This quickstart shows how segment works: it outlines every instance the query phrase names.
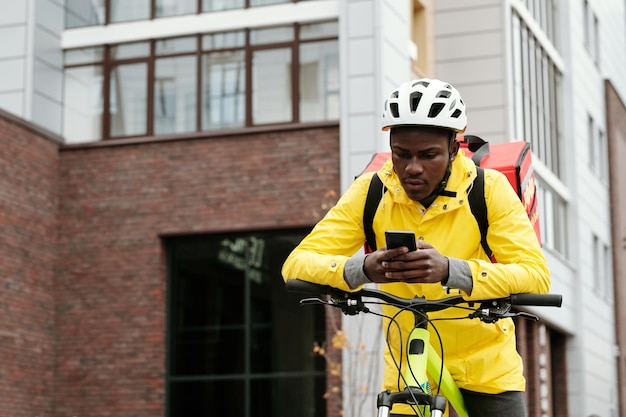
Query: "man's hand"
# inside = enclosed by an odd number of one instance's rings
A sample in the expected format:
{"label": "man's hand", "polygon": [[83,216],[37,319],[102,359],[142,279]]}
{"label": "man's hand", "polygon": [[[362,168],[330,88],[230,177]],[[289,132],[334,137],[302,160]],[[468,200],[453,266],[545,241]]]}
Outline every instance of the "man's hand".
{"label": "man's hand", "polygon": [[370,280],[377,283],[405,282],[410,283],[436,283],[447,280],[448,274],[448,259],[442,255],[431,245],[422,241],[417,241],[417,251],[409,252],[407,247],[402,247],[388,250],[385,246],[367,256],[364,263],[364,271]]}

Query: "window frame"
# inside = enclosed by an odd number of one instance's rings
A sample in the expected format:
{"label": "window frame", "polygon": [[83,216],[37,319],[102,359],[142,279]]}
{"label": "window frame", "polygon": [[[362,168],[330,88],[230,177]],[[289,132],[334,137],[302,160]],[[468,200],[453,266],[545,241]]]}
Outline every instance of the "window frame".
{"label": "window frame", "polygon": [[567,228],[570,197],[564,179],[563,130],[562,120],[564,63],[557,49],[558,39],[557,1],[547,0],[545,4],[531,0],[511,0],[510,19],[510,33],[511,51],[510,60],[512,79],[512,102],[511,115],[513,136],[530,142],[534,158],[533,162],[536,174],[542,238],[545,247],[550,249],[567,259],[569,255]]}
{"label": "window frame", "polygon": [[[249,34],[256,29],[245,28],[222,33],[244,32],[244,45],[211,49],[203,48],[203,37],[211,33],[206,33],[168,38],[160,38],[137,42],[149,44],[149,54],[145,56],[116,58],[112,57],[112,49],[124,45],[130,45],[136,42],[101,46],[86,49],[104,48],[102,58],[84,62],[66,64],[63,69],[82,67],[101,67],[104,79],[102,85],[103,106],[101,115],[102,121],[101,137],[95,140],[125,139],[155,136],[154,129],[155,66],[158,59],[189,56],[194,56],[196,60],[196,87],[195,130],[185,134],[194,134],[202,132],[214,132],[233,129],[231,128],[203,129],[202,123],[203,107],[203,57],[212,53],[231,51],[243,51],[245,63],[245,114],[243,126],[237,128],[244,129],[261,126],[275,126],[300,124],[300,49],[302,45],[333,41],[338,43],[338,32],[333,34],[321,34],[317,36],[308,36],[303,40],[299,35],[302,27],[319,24],[323,25],[329,23],[338,24],[337,20],[329,20],[302,24],[297,23],[275,26],[280,27],[292,28],[294,35],[293,39],[252,45]],[[252,57],[255,52],[273,49],[289,49],[291,53],[290,71],[291,79],[290,87],[291,109],[291,116],[290,120],[273,123],[254,123],[252,114],[254,97],[253,98]],[[146,123],[145,134],[112,135],[111,128],[111,71],[118,66],[136,63],[146,63],[148,67],[147,74],[147,84]],[[169,39],[173,40],[179,38],[195,38],[196,45],[195,50],[160,54],[156,54],[156,43]],[[338,120],[339,114],[334,118],[327,118],[322,121]]]}
{"label": "window frame", "polygon": [[67,19],[72,13],[71,7],[65,6],[65,29],[93,26],[99,26],[127,22],[131,22],[145,20],[152,20],[177,16],[196,14],[220,12],[226,10],[248,9],[251,8],[263,7],[281,4],[297,3],[306,1],[308,0],[278,0],[270,4],[253,5],[253,0],[240,0],[244,3],[242,7],[227,8],[216,10],[204,10],[204,0],[196,0],[194,10],[190,12],[181,12],[173,14],[158,14],[157,0],[144,0],[148,3],[148,16],[141,18],[111,21],[112,13],[112,0],[101,0],[101,4],[92,5],[91,15],[94,17],[100,16],[103,22],[91,24],[67,26]]}

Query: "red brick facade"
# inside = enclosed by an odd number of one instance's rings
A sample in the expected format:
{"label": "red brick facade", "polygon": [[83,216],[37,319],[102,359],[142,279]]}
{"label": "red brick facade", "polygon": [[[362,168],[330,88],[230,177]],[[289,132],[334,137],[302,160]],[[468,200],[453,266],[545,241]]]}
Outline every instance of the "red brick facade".
{"label": "red brick facade", "polygon": [[0,303],[5,319],[0,330],[0,416],[85,416],[148,417],[165,415],[166,272],[162,236],[237,230],[273,229],[312,225],[324,213],[325,202],[334,203],[339,185],[339,130],[337,125],[242,133],[221,137],[191,138],[165,141],[113,143],[79,146],[61,146],[53,138],[4,113],[0,113],[0,163],[3,169],[0,191],[1,228],[0,247],[0,276],[3,282]]}
{"label": "red brick facade", "polygon": [[56,233],[56,216],[58,180],[58,139],[46,134],[5,113],[0,113],[0,334],[0,416],[21,417],[49,414],[52,406],[54,383],[55,326],[54,305],[54,276]]}

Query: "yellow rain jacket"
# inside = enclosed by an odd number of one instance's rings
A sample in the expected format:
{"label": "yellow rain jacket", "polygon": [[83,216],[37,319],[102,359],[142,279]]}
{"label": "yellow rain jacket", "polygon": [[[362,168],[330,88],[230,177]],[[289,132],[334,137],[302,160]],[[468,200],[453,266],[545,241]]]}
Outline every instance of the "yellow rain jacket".
{"label": "yellow rain jacket", "polygon": [[[449,295],[440,284],[381,284],[381,289],[403,297],[424,296],[428,299],[439,299],[460,293],[467,301],[502,297],[518,293],[548,293],[550,286],[550,276],[547,264],[534,230],[520,201],[504,175],[494,170],[485,169],[485,194],[489,224],[487,240],[498,262],[492,264],[482,249],[479,228],[469,206],[467,193],[476,175],[475,164],[460,151],[453,163],[446,190],[456,191],[456,197],[438,196],[428,209],[408,197],[394,171],[391,160],[387,161],[377,173],[388,188],[372,222],[378,247],[385,246],[384,230],[410,230],[445,256],[467,260],[473,279],[472,294],[453,289]],[[511,319],[503,319],[491,325],[470,319],[436,321],[437,334],[431,330],[431,343],[440,355],[438,337],[442,339],[444,363],[460,388],[486,393],[497,393],[509,390],[521,391],[525,389],[522,360],[516,350],[514,325]],[[284,263],[282,274],[285,279],[296,278],[351,291],[342,277],[345,261],[362,248],[365,241],[363,221],[364,206],[372,172],[357,178],[339,201],[293,251]],[[400,351],[413,324],[413,314],[403,313],[399,316],[401,335],[391,326],[389,333],[391,351],[385,350],[384,389],[398,390],[398,371],[391,357],[399,358]],[[454,308],[431,314],[430,318],[457,317],[465,315]],[[382,313],[393,316],[398,310],[386,305]]]}

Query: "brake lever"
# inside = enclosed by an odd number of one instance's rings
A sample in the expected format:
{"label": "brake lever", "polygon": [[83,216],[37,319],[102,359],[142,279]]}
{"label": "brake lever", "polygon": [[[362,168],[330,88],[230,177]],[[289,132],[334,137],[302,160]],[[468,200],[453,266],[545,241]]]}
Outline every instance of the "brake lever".
{"label": "brake lever", "polygon": [[505,316],[508,317],[519,317],[530,320],[537,321],[539,320],[539,317],[535,315],[529,313],[523,312],[517,312],[513,313],[509,313]]}
{"label": "brake lever", "polygon": [[306,298],[300,300],[300,305],[304,305],[323,304],[329,304],[327,301],[320,298]]}
{"label": "brake lever", "polygon": [[499,304],[495,303],[490,306],[488,305],[483,306],[478,310],[470,315],[471,318],[477,318],[486,323],[494,323],[500,319],[505,318],[510,318],[519,317],[535,321],[539,320],[538,316],[528,313],[519,311],[517,312],[511,312],[511,304],[507,303]]}
{"label": "brake lever", "polygon": [[327,305],[333,307],[340,308],[344,314],[349,315],[355,315],[361,312],[369,313],[367,312],[371,311],[365,305],[359,297],[358,299],[352,298],[348,298],[344,300],[339,300],[332,297],[326,300],[321,298],[306,298],[300,300],[300,305],[309,305],[318,304]]}

